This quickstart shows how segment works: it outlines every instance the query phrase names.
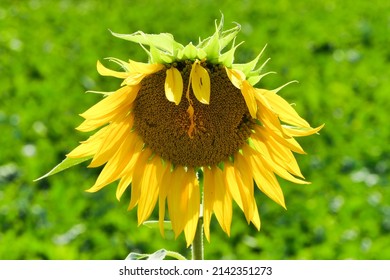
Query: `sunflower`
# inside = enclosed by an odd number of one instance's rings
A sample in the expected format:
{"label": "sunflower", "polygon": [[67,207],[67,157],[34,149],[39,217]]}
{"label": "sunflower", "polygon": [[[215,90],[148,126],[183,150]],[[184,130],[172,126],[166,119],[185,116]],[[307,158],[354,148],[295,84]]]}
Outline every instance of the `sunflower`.
{"label": "sunflower", "polygon": [[233,199],[242,210],[248,223],[260,229],[260,219],[254,195],[255,186],[277,203],[285,207],[284,197],[276,175],[295,183],[307,185],[292,152],[304,154],[303,150],[294,137],[308,136],[317,132],[323,127],[312,128],[278,93],[281,88],[270,90],[253,87],[268,73],[260,73],[265,64],[257,67],[261,53],[254,60],[244,64],[233,64],[235,51],[240,44],[235,44],[235,38],[240,29],[240,25],[228,30],[223,30],[223,17],[213,35],[195,45],[191,43],[185,46],[175,41],[171,34],[146,34],[140,31],[132,34],[113,34],[114,36],[140,44],[148,54],[149,62],[124,61],[114,58],[107,58],[120,66],[121,71],[114,71],[97,62],[97,70],[101,75],[119,78],[123,81],[117,91],[104,93],[105,98],[80,115],[85,119],[77,129],[83,132],[97,131],[69,153],[66,158],[82,161],[92,158],[89,167],[104,166],[95,183],[88,191],[95,192],[115,181],[119,181],[116,192],[118,201],[127,189],[132,189],[129,210],[137,206],[138,223],[142,224],[149,218],[158,202],[160,231],[164,235],[164,222],[168,215],[176,237],[183,232],[189,246],[193,241],[199,217],[203,216],[205,237],[210,241],[210,224],[213,213],[222,228],[229,236],[232,219],[232,205]]}

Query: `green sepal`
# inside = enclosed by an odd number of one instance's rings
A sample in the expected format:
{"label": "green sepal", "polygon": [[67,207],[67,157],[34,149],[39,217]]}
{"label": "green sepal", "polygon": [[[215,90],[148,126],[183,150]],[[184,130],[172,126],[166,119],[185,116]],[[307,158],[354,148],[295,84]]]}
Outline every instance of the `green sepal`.
{"label": "green sepal", "polygon": [[[214,63],[220,61],[221,51],[233,40],[235,40],[237,34],[241,28],[239,24],[235,27],[229,30],[223,31],[224,19],[223,14],[219,24],[217,27],[217,21],[215,22],[216,28],[215,33],[211,36],[199,42],[199,43],[196,47],[203,50],[207,53],[207,59]],[[234,57],[230,59],[230,55],[234,55],[234,51],[230,50],[225,53],[225,58],[222,60],[233,61]],[[228,63],[223,65],[230,66],[232,62]],[[234,42],[232,47],[234,47]]]}
{"label": "green sepal", "polygon": [[198,50],[192,43],[191,41],[189,44],[185,46],[181,51],[180,49],[177,55],[177,58],[180,60],[188,59],[192,60],[196,58],[197,58]]}
{"label": "green sepal", "polygon": [[255,76],[260,74],[263,69],[270,59],[269,57],[262,65],[255,70],[250,71],[248,75],[249,76]]}
{"label": "green sepal", "polygon": [[150,51],[148,52],[150,57],[150,62],[152,63],[169,64],[173,62],[173,56],[168,54],[167,52],[164,52],[157,49],[154,45],[150,45]]}
{"label": "green sepal", "polygon": [[200,60],[204,60],[207,56],[208,58],[208,54],[202,49],[197,49],[197,56]]}
{"label": "green sepal", "polygon": [[130,34],[122,34],[116,33],[111,31],[112,35],[119,38],[126,40],[144,45],[153,46],[160,50],[167,52],[173,55],[175,55],[174,51],[178,49],[183,49],[183,45],[175,41],[173,35],[169,33],[151,34],[145,34],[144,32],[140,31]]}
{"label": "green sepal", "polygon": [[247,144],[253,149],[257,151],[258,151],[252,139],[252,138],[249,137],[246,141]]}
{"label": "green sepal", "polygon": [[205,45],[205,46],[201,48],[207,53],[207,56],[210,61],[219,57],[220,51],[219,35],[222,29],[223,25],[223,15],[219,25],[218,27],[217,25],[217,21],[215,21],[216,29],[216,31],[212,36],[201,42],[199,44],[197,47],[201,47],[201,45]]}
{"label": "green sepal", "polygon": [[274,74],[277,72],[270,71],[272,72],[263,73],[265,74],[255,76],[251,76],[246,80],[253,86],[259,82],[262,78],[270,74]]}
{"label": "green sepal", "polygon": [[[252,71],[256,66],[258,62],[266,47],[265,45],[264,47],[257,57],[251,61],[247,63],[241,64],[234,64],[232,68],[240,70],[248,77]],[[252,74],[254,75],[258,74],[267,62],[268,60],[257,70]]]}
{"label": "green sepal", "polygon": [[223,161],[219,163],[218,162],[217,166],[222,172],[224,169],[224,162]]}
{"label": "green sepal", "polygon": [[228,51],[222,54],[218,57],[218,63],[220,63],[229,68],[231,68],[233,64],[235,51],[236,51],[237,47],[241,45],[244,42],[241,42],[238,44],[234,46],[234,41],[233,43],[233,47]]}
{"label": "green sepal", "polygon": [[162,165],[164,168],[165,169],[167,165],[167,162],[161,157],[160,157]]}
{"label": "green sepal", "polygon": [[259,57],[258,55],[255,59],[247,63],[243,64],[233,64],[233,68],[242,71],[247,77],[249,74],[253,69],[256,65],[258,61]]}
{"label": "green sepal", "polygon": [[238,33],[241,29],[241,26],[237,23],[236,22],[236,27],[230,29],[222,32],[222,33],[220,36],[220,41],[219,39],[220,45],[220,51],[221,51],[234,39],[235,39]]}
{"label": "green sepal", "polygon": [[42,179],[60,172],[65,170],[69,168],[79,164],[92,158],[94,156],[86,156],[88,157],[78,158],[65,158],[61,163],[56,166],[51,170],[47,173],[39,178],[34,180],[35,181],[41,180]]}

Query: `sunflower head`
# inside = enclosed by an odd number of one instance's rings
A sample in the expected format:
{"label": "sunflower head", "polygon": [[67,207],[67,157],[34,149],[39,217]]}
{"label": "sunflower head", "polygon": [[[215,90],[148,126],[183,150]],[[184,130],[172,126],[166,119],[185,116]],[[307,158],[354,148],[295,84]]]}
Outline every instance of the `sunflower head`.
{"label": "sunflower head", "polygon": [[277,93],[281,88],[270,90],[253,87],[268,73],[261,73],[264,64],[258,65],[261,53],[252,61],[242,64],[234,64],[234,54],[239,44],[234,41],[240,29],[239,24],[228,30],[223,30],[223,17],[213,34],[195,45],[190,43],[185,46],[175,41],[171,34],[146,34],[140,31],[132,34],[111,33],[116,37],[140,44],[148,54],[149,62],[123,61],[113,57],[108,59],[121,67],[121,71],[110,70],[98,62],[97,69],[102,76],[112,76],[122,80],[120,88],[114,92],[105,92],[105,98],[80,115],[85,119],[77,129],[84,132],[97,131],[67,155],[67,164],[72,165],[92,158],[89,167],[104,166],[94,185],[88,191],[97,191],[113,182],[118,181],[116,196],[118,200],[128,187],[131,191],[129,210],[137,206],[138,222],[142,223],[148,219],[158,203],[160,230],[164,233],[164,222],[168,215],[176,236],[184,232],[188,245],[192,243],[199,217],[203,215],[205,236],[210,239],[210,224],[213,214],[224,231],[229,235],[232,218],[232,204],[234,200],[242,210],[248,223],[253,223],[259,230],[260,220],[254,195],[255,186],[280,205],[285,207],[283,194],[275,175],[299,184],[306,184],[292,152],[305,153],[295,138],[316,133],[323,127],[313,128]]}

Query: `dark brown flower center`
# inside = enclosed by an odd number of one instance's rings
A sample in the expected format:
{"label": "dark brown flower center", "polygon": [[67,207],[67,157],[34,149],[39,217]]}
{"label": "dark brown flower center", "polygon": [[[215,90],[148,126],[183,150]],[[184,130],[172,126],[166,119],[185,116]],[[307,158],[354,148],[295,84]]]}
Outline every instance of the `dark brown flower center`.
{"label": "dark brown flower center", "polygon": [[181,73],[183,79],[184,89],[183,96],[178,106],[166,99],[164,89],[166,70],[162,70],[143,79],[140,90],[134,104],[134,127],[143,140],[154,153],[176,165],[191,167],[213,166],[227,159],[238,151],[250,135],[253,124],[253,120],[250,115],[240,90],[233,86],[222,66],[214,65],[203,65],[209,73],[211,83],[210,104],[203,104],[198,101],[190,88],[190,96],[194,111],[193,122],[195,126],[190,138],[189,132],[191,121],[188,111],[189,103],[185,96],[188,85],[191,68],[191,63],[180,62],[174,65]]}

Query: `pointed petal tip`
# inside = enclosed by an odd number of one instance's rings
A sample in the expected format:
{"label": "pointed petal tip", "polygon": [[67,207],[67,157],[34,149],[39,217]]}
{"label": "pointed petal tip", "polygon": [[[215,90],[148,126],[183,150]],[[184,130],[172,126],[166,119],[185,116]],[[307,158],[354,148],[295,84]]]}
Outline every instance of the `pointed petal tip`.
{"label": "pointed petal tip", "polygon": [[323,124],[313,129],[317,132],[314,133],[319,135],[320,134],[319,131],[322,130],[325,125],[325,123],[323,123]]}
{"label": "pointed petal tip", "polygon": [[85,191],[85,192],[92,193],[96,192],[99,190],[95,188],[97,187],[94,186],[86,190]]}

